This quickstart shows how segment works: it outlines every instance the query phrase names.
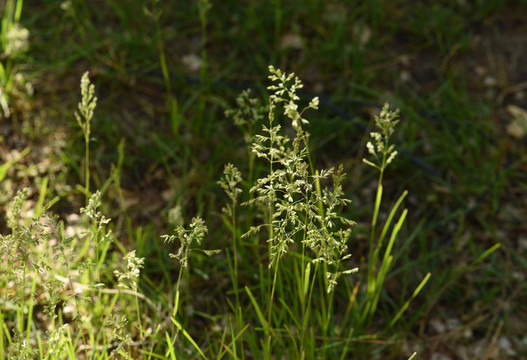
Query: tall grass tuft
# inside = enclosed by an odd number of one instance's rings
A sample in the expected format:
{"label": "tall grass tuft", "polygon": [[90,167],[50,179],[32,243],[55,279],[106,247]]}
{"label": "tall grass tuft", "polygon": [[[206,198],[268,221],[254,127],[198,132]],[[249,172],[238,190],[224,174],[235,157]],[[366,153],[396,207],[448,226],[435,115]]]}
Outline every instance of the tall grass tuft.
{"label": "tall grass tuft", "polygon": [[[313,337],[310,327],[315,320],[311,317],[314,293],[318,285],[317,279],[323,283],[325,293],[319,295],[327,308],[331,309],[333,301],[333,292],[340,276],[357,272],[358,268],[346,269],[342,267],[343,262],[351,256],[347,251],[347,242],[350,236],[353,222],[339,214],[341,209],[351,202],[343,196],[342,185],[345,175],[342,168],[314,171],[309,152],[309,133],[303,128],[309,124],[303,113],[310,109],[318,109],[318,98],[313,98],[305,108],[299,110],[297,90],[302,88],[302,82],[293,74],[286,74],[270,66],[270,80],[274,83],[268,88],[275,92],[270,97],[268,124],[262,127],[262,133],[255,136],[252,145],[252,152],[267,162],[268,174],[257,179],[250,192],[254,196],[243,205],[263,209],[264,224],[251,227],[242,237],[253,237],[265,229],[268,247],[269,287],[265,304],[257,300],[249,288],[245,288],[264,329],[265,340],[262,344],[264,354],[269,358],[273,352],[273,340],[281,327],[277,321],[275,308],[276,292],[283,293],[285,287],[293,291],[295,302],[287,311],[297,327],[289,334],[300,358],[311,357]],[[289,253],[290,248],[294,248],[294,253],[289,260],[294,262],[295,275],[294,284],[280,284],[281,264]],[[323,310],[322,331],[328,331],[331,310]],[[296,135],[289,137],[283,130],[282,122],[288,120],[285,126],[291,127]],[[282,306],[286,306],[288,299],[281,297],[277,300]],[[331,180],[332,184],[322,188],[321,183]]]}
{"label": "tall grass tuft", "polygon": [[[398,111],[391,111],[386,103],[375,120],[376,131],[370,133],[371,139],[367,144],[367,148],[374,161],[363,158],[363,162],[379,171],[376,195],[373,208],[373,214],[371,224],[368,260],[366,300],[363,306],[359,321],[361,327],[367,328],[376,312],[378,303],[382,292],[384,282],[392,264],[393,257],[391,253],[396,239],[407,215],[407,209],[404,209],[397,222],[393,224],[394,218],[408,192],[404,191],[393,206],[381,231],[378,234],[378,219],[383,193],[383,179],[386,168],[398,154],[394,145],[390,143],[390,139],[398,122]],[[424,278],[411,298],[416,296],[432,275],[428,273]],[[389,328],[397,321],[407,305],[389,322]],[[388,237],[391,228],[391,233]]]}

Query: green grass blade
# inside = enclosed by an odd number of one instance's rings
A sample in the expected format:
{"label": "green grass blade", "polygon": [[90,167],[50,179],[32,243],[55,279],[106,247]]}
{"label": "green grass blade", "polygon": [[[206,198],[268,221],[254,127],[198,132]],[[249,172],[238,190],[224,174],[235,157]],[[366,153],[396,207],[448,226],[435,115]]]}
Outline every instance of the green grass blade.
{"label": "green grass blade", "polygon": [[190,335],[181,325],[175,318],[171,317],[171,321],[175,324],[178,329],[183,335],[192,345],[198,352],[203,359],[207,359],[207,357],[206,357],[201,349]]}
{"label": "green grass blade", "polygon": [[391,224],[396,212],[404,199],[407,196],[408,192],[406,189],[401,196],[399,198],[396,203],[392,208],[383,228],[381,232],[381,234],[379,238],[379,247],[385,237],[388,230]]}
{"label": "green grass blade", "polygon": [[46,196],[47,193],[48,177],[44,177],[41,185],[39,191],[39,197],[37,203],[35,207],[35,213],[36,217],[40,216],[41,215],[43,210],[43,206]]}
{"label": "green grass blade", "polygon": [[492,253],[498,249],[501,245],[498,243],[497,243],[488,249],[484,252],[476,259],[471,263],[468,266],[468,268],[470,268],[476,265],[482,261]]}
{"label": "green grass blade", "polygon": [[311,268],[311,264],[309,261],[306,266],[306,268],[304,276],[303,293],[303,297],[305,298],[309,289],[309,284]]}
{"label": "green grass blade", "polygon": [[399,319],[410,304],[412,300],[416,297],[428,281],[431,276],[431,273],[429,272],[414,291],[411,297],[407,300],[403,306],[396,315],[391,321],[388,326],[387,329],[391,328]]}
{"label": "green grass blade", "polygon": [[402,214],[398,221],[393,230],[384,255],[382,263],[386,261],[387,257],[391,255],[391,251],[393,247],[396,238],[401,229],[404,222],[406,218],[407,213],[408,213],[407,209],[405,209]]}
{"label": "green grass blade", "polygon": [[[33,296],[31,295],[31,299],[29,302],[26,329],[26,334],[27,336],[26,341],[29,345],[30,341],[31,329],[31,324],[33,320],[33,315],[34,305]],[[35,269],[33,276],[33,278],[31,290],[31,294],[35,294],[37,282],[38,276],[38,271]]]}
{"label": "green grass blade", "polygon": [[16,0],[16,4],[14,16],[14,20],[16,23],[20,22],[21,15],[22,11],[23,4],[23,0],[18,0],[17,2]]}
{"label": "green grass blade", "polygon": [[17,156],[15,157],[11,160],[0,166],[0,182],[4,179],[6,175],[8,170],[15,164],[29,153],[31,149],[27,147]]}
{"label": "green grass blade", "polygon": [[180,294],[179,290],[177,290],[175,295],[174,302],[174,306],[172,316],[175,317],[178,311],[179,307],[179,298]]}
{"label": "green grass blade", "polygon": [[379,184],[377,190],[375,203],[373,216],[372,221],[372,230],[374,230],[376,226],[380,207],[380,205],[382,198],[383,188],[382,184]]}
{"label": "green grass blade", "polygon": [[166,340],[168,347],[168,351],[170,355],[170,359],[172,360],[176,360],[177,358],[175,354],[175,350],[173,346],[172,341],[168,332],[165,332]]}
{"label": "green grass blade", "polygon": [[290,307],[286,302],[284,299],[280,298],[279,300],[282,305],[286,311],[291,317],[297,329],[301,329],[301,325],[297,318],[294,314]]}
{"label": "green grass blade", "polygon": [[250,290],[246,285],[245,287],[246,291],[248,294],[252,304],[255,310],[259,320],[267,333],[270,331],[270,327],[263,314],[255,298]]}
{"label": "green grass blade", "polygon": [[6,351],[4,341],[4,327],[6,327],[4,320],[3,315],[2,309],[0,307],[0,360],[4,360]]}

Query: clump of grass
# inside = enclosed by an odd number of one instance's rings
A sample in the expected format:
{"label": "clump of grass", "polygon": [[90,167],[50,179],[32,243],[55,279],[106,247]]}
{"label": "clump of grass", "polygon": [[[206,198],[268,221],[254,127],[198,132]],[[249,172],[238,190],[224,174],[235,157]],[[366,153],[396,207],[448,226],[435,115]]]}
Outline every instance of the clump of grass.
{"label": "clump of grass", "polygon": [[[1,324],[14,322],[16,326],[12,327],[14,335],[7,338],[11,346],[10,352],[17,351],[23,356],[29,356],[31,351],[23,349],[23,344],[26,340],[27,331],[30,324],[25,322],[24,313],[27,309],[32,308],[34,304],[32,300],[27,300],[28,280],[28,274],[35,272],[35,267],[31,266],[30,257],[30,252],[31,246],[36,244],[40,240],[32,234],[31,229],[20,224],[20,220],[23,206],[28,195],[28,188],[18,192],[10,208],[10,213],[7,220],[9,228],[11,229],[11,234],[0,237],[0,255],[1,261],[0,266],[3,275],[0,280],[1,288],[3,289],[2,300],[2,306],[0,309],[0,320]],[[4,352],[3,345],[0,351]],[[9,309],[14,310],[14,313],[8,310]],[[2,326],[2,333],[5,331]]]}
{"label": "clump of grass", "polygon": [[[296,103],[299,99],[295,91],[303,86],[294,74],[287,75],[270,66],[270,79],[278,84],[268,87],[276,93],[270,97],[269,126],[263,128],[264,135],[258,135],[252,149],[257,156],[266,159],[269,165],[269,175],[259,179],[250,191],[256,195],[255,199],[248,202],[247,206],[256,202],[264,204],[268,207],[267,224],[252,228],[245,236],[250,235],[264,226],[269,230],[269,268],[276,270],[280,259],[287,253],[289,245],[299,236],[301,240],[303,259],[307,250],[313,250],[313,263],[323,263],[327,265],[338,265],[343,259],[343,255],[347,248],[345,243],[349,235],[349,229],[344,232],[335,229],[342,224],[352,226],[353,222],[337,214],[337,208],[349,204],[350,200],[343,197],[341,184],[344,178],[342,166],[336,172],[333,168],[310,174],[310,165],[308,142],[309,134],[302,128],[309,123],[302,115],[307,109],[318,109],[318,98],[313,98],[307,107],[299,111]],[[276,119],[275,108],[283,104],[283,114],[289,119],[296,134],[292,140],[280,132],[282,127]],[[328,293],[332,291],[339,275],[339,271],[326,274],[330,280],[327,289]],[[320,182],[329,178],[333,176],[333,191],[328,187],[321,191]]]}
{"label": "clump of grass", "polygon": [[[382,183],[385,170],[397,153],[389,140],[398,121],[398,115],[386,105],[375,120],[378,131],[371,133],[372,141],[366,146],[374,159],[363,161],[379,170],[377,193],[374,203],[371,227],[370,252],[364,273],[368,291],[362,296],[356,292],[357,286],[350,295],[350,303],[343,321],[335,323],[333,306],[335,290],[340,276],[359,272],[357,267],[345,268],[351,256],[348,250],[348,241],[352,234],[353,221],[341,215],[351,202],[342,191],[345,174],[342,166],[325,170],[315,170],[310,156],[309,145],[308,121],[305,117],[306,110],[318,108],[318,98],[313,98],[306,107],[300,108],[297,92],[303,85],[295,74],[286,74],[270,65],[270,80],[274,83],[268,88],[274,92],[269,99],[268,124],[263,125],[261,134],[253,134],[252,129],[260,122],[262,109],[255,99],[251,99],[247,90],[236,100],[240,108],[227,113],[244,132],[244,138],[251,143],[252,155],[267,161],[267,174],[257,179],[249,191],[251,198],[242,205],[262,210],[262,222],[258,225],[252,225],[241,238],[260,238],[263,232],[268,244],[269,272],[266,298],[258,298],[248,286],[246,290],[266,337],[260,346],[266,359],[284,345],[279,337],[284,319],[290,319],[292,327],[286,330],[297,358],[313,357],[322,354],[328,356],[327,348],[335,346],[323,340],[320,347],[326,349],[321,354],[316,348],[316,335],[324,337],[343,336],[345,327],[349,328],[348,337],[355,328],[358,334],[365,333],[376,312],[384,281],[392,262],[391,251],[406,216],[405,209],[393,228],[387,245],[385,239],[392,226],[392,221],[407,192],[405,191],[394,206],[381,232],[377,231],[378,219],[382,197]],[[226,209],[231,216],[234,204],[233,186],[242,180],[240,175],[235,182],[228,174],[234,172],[232,165],[227,165],[221,184],[232,202]],[[389,326],[394,324],[408,306],[408,302],[392,320]],[[234,287],[237,288],[237,260],[234,256]],[[348,342],[344,343],[340,355],[344,359],[348,351]],[[428,274],[411,298],[416,296],[429,278]],[[250,157],[249,170],[253,172],[254,160]],[[228,224],[231,230],[237,226],[232,219]]]}
{"label": "clump of grass", "polygon": [[[126,299],[117,297],[120,293],[108,288],[103,282],[114,280],[101,273],[106,264],[109,245],[115,238],[108,228],[110,220],[104,216],[100,210],[102,194],[98,191],[88,198],[87,206],[81,209],[81,214],[85,214],[82,224],[86,224],[84,231],[72,237],[65,236],[65,225],[47,213],[49,205],[42,205],[37,217],[30,219],[26,209],[30,192],[27,188],[18,192],[10,207],[7,221],[11,234],[0,236],[0,272],[5,275],[0,280],[0,358],[32,359],[36,357],[50,359],[77,358],[83,356],[90,357],[97,353],[106,353],[110,357],[130,358],[126,348],[134,335],[131,324],[135,323],[134,317],[127,313],[127,308],[116,305],[117,301],[121,304],[126,303]],[[128,272],[116,272],[118,282],[125,283],[137,292],[137,281],[142,263],[132,252],[124,257],[128,262]],[[93,87],[87,84],[85,73],[82,90],[86,99],[93,99]],[[95,104],[88,100],[87,107],[81,106],[87,119],[91,119]],[[41,308],[38,312],[39,318],[46,323],[45,333],[35,320],[36,308]],[[137,320],[141,337],[143,334],[139,316]],[[141,313],[136,297],[136,315]],[[109,294],[115,295],[112,299],[108,299]]]}
{"label": "clump of grass", "polygon": [[[391,111],[386,103],[375,120],[376,131],[370,133],[371,139],[367,144],[367,148],[374,161],[363,159],[364,163],[378,170],[379,174],[371,224],[368,260],[366,300],[363,304],[362,312],[359,318],[359,324],[364,327],[368,327],[376,311],[383,287],[384,282],[392,264],[393,257],[391,253],[396,239],[407,215],[407,209],[404,209],[397,222],[392,226],[394,217],[408,192],[404,191],[392,208],[380,233],[377,232],[378,219],[383,193],[383,179],[386,168],[398,154],[394,145],[390,143],[390,139],[398,122],[398,111]],[[390,320],[388,327],[392,327],[405,310],[409,302]],[[432,275],[428,272],[412,296],[414,298]],[[386,244],[388,232],[392,228],[391,234]],[[385,252],[381,259],[381,251]]]}
{"label": "clump of grass", "polygon": [[[272,341],[276,335],[274,306],[276,289],[285,285],[279,283],[279,269],[291,246],[298,250],[298,257],[293,257],[297,284],[289,288],[294,290],[294,298],[300,301],[289,310],[298,328],[291,335],[293,343],[298,335],[300,342],[296,354],[302,358],[308,354],[309,342],[314,340],[309,332],[311,309],[318,276],[322,275],[327,298],[325,304],[331,309],[333,292],[341,275],[353,273],[359,269],[342,269],[341,264],[352,255],[347,253],[347,242],[350,236],[352,221],[340,215],[339,210],[351,202],[343,196],[342,185],[344,178],[343,168],[314,171],[309,154],[309,133],[303,128],[309,123],[303,114],[309,109],[318,109],[318,98],[313,98],[305,108],[299,110],[297,90],[302,88],[302,82],[293,74],[286,74],[271,66],[269,79],[274,83],[268,88],[275,92],[270,97],[268,124],[262,127],[262,134],[255,135],[251,150],[257,157],[265,159],[268,165],[268,174],[258,179],[250,190],[252,198],[243,205],[264,209],[264,223],[250,228],[242,237],[254,237],[265,228],[268,246],[270,281],[266,304],[257,300],[247,286],[246,290],[264,329],[266,340],[262,343],[264,355],[269,358],[273,351]],[[296,134],[292,139],[282,131],[281,117],[285,117]],[[243,113],[254,120],[258,120],[258,114],[252,113],[246,107],[233,114],[239,118]],[[246,99],[248,93],[244,93],[238,102],[242,105],[256,103]],[[332,187],[326,186],[323,190],[320,183],[333,179]],[[327,329],[330,316],[325,316],[322,327]],[[289,300],[280,297],[279,302],[283,305]],[[252,138],[252,134],[246,134],[246,138]]]}
{"label": "clump of grass", "polygon": [[[264,159],[264,166],[258,169],[260,176],[248,190],[248,201],[240,202],[244,191],[242,174],[233,164],[227,164],[219,184],[230,200],[223,209],[224,219],[232,238],[232,251],[226,251],[235,300],[234,309],[236,324],[230,323],[230,342],[226,340],[226,329],[220,341],[225,345],[214,354],[220,358],[229,351],[235,358],[244,357],[248,347],[258,357],[269,359],[280,354],[300,359],[335,356],[346,358],[350,352],[349,342],[354,329],[365,332],[376,312],[384,280],[391,266],[391,251],[406,215],[406,209],[393,227],[387,245],[385,241],[394,217],[406,193],[399,198],[380,233],[376,228],[382,195],[382,181],[386,167],[397,155],[389,141],[398,115],[385,107],[376,120],[378,132],[372,132],[372,141],[367,146],[375,161],[364,161],[380,171],[377,194],[374,205],[366,279],[366,294],[348,293],[351,299],[345,316],[336,317],[335,297],[341,277],[358,272],[358,268],[350,265],[351,254],[347,248],[354,222],[341,214],[351,202],[343,193],[344,167],[316,170],[310,156],[307,111],[318,107],[318,99],[314,98],[301,110],[297,92],[303,85],[294,74],[286,74],[271,66],[269,79],[273,82],[267,120],[260,134],[252,133],[255,124],[262,120],[262,107],[245,92],[239,103],[243,108],[231,113],[242,127],[248,130],[246,138],[254,155],[248,170],[254,176],[257,158]],[[191,344],[193,351],[206,359],[205,351],[184,326],[184,314],[180,313],[182,276],[188,269],[190,253],[198,251],[212,257],[220,250],[202,250],[201,246],[209,230],[201,217],[194,217],[188,228],[178,224],[174,234],[161,236],[166,243],[180,242],[178,252],[168,254],[180,262],[173,301],[166,301],[165,310],[156,307],[141,294],[140,277],[145,261],[133,250],[124,255],[125,269],[108,264],[109,247],[116,239],[110,228],[110,220],[100,211],[103,193],[99,190],[90,195],[80,213],[84,215],[85,232],[70,238],[65,236],[64,224],[52,219],[45,223],[40,216],[27,226],[21,225],[21,212],[29,192],[21,191],[14,200],[8,222],[12,234],[1,237],[1,269],[10,269],[1,281],[5,288],[0,309],[0,353],[21,354],[22,358],[42,357],[50,359],[92,357],[99,353],[109,358],[131,358],[139,353],[131,346],[150,342],[148,353],[156,351],[166,358],[176,358],[182,339]],[[96,105],[95,90],[86,73],[81,78],[82,99],[76,118],[84,133],[86,142],[85,163],[89,164],[89,143],[90,124]],[[243,264],[244,270],[268,267],[268,273],[260,271],[259,295],[251,285],[241,287],[239,283],[240,260],[245,247],[253,246],[258,257],[258,240],[266,239],[266,255]],[[43,337],[33,325],[34,295],[41,287],[46,294],[49,329]],[[158,317],[151,319],[144,315],[142,299],[155,309]],[[89,194],[89,167],[86,166],[83,193]],[[248,222],[240,221],[240,211],[252,213]],[[393,325],[409,304],[405,304],[388,325]],[[133,305],[128,310],[126,295],[133,295]],[[111,177],[118,183],[121,177],[116,169]],[[65,304],[73,306],[73,315],[65,310]],[[427,277],[413,295],[415,297],[426,281]],[[27,282],[29,273],[34,273],[32,282]],[[354,282],[354,278],[345,278],[344,283]],[[335,343],[334,338],[346,338]],[[164,315],[171,321],[162,321]]]}

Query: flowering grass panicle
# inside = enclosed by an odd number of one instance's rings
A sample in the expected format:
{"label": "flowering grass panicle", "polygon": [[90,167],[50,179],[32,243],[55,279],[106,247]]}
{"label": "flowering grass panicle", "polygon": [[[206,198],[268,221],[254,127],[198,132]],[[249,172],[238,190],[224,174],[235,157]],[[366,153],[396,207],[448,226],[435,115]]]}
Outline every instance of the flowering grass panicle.
{"label": "flowering grass panicle", "polygon": [[[336,173],[333,168],[313,173],[309,150],[309,133],[303,129],[310,123],[304,116],[305,110],[318,108],[319,98],[313,98],[305,108],[300,109],[297,103],[300,99],[296,91],[302,88],[302,82],[293,74],[286,74],[270,65],[270,80],[274,83],[267,88],[274,92],[270,97],[269,126],[262,126],[262,134],[256,135],[251,151],[258,157],[267,160],[269,167],[269,174],[259,178],[250,190],[256,196],[245,204],[261,203],[268,209],[267,222],[262,225],[253,227],[242,236],[246,237],[266,227],[269,234],[269,268],[277,265],[279,259],[283,257],[293,243],[298,243],[305,249],[313,251],[313,263],[324,263],[335,268],[333,272],[328,269],[328,291],[333,290],[337,278],[342,272],[337,269],[342,260],[348,257],[346,243],[352,230],[344,228],[354,223],[338,215],[339,209],[351,202],[343,196],[341,184],[345,175],[341,167]],[[296,133],[292,139],[283,133],[280,118],[282,113]],[[328,180],[333,177],[333,190],[321,188],[320,183]]]}
{"label": "flowering grass panicle", "polygon": [[[309,149],[309,134],[304,128],[310,124],[304,113],[309,109],[317,109],[320,101],[315,97],[302,109],[298,104],[300,98],[297,92],[303,86],[298,77],[270,66],[269,79],[274,83],[267,88],[274,92],[269,98],[268,123],[262,125],[262,132],[253,136],[246,134],[246,138],[253,138],[252,155],[267,161],[268,171],[254,181],[250,190],[251,198],[242,205],[256,205],[258,209],[263,209],[263,223],[249,228],[241,238],[253,237],[258,232],[266,230],[268,249],[269,282],[266,319],[250,289],[246,287],[246,291],[258,315],[266,336],[264,352],[270,354],[272,343],[275,289],[296,289],[293,298],[299,300],[288,313],[299,327],[294,331],[299,338],[298,354],[304,354],[311,342],[309,333],[311,308],[315,301],[313,294],[320,284],[324,284],[326,294],[323,301],[327,307],[323,314],[331,313],[333,294],[338,279],[341,275],[355,273],[357,269],[342,269],[343,261],[350,257],[347,245],[354,222],[340,215],[340,210],[351,202],[344,195],[342,185],[345,175],[342,167],[315,171]],[[279,272],[284,272],[281,276],[290,277],[284,271],[285,266],[280,266],[282,260],[291,250],[295,253],[291,258],[293,265],[287,265],[287,270],[294,269],[293,284],[279,284]],[[236,122],[244,114],[254,115],[247,110],[230,113],[237,115]],[[239,103],[253,103],[245,92]],[[329,325],[329,317],[324,317],[324,329]],[[283,305],[286,300],[281,296],[279,300]],[[288,135],[291,128],[294,132],[293,136]]]}
{"label": "flowering grass panicle", "polygon": [[165,242],[172,243],[177,239],[180,241],[181,245],[176,254],[170,253],[169,257],[178,259],[180,261],[182,268],[187,268],[188,264],[188,256],[190,251],[200,251],[209,256],[221,252],[218,250],[205,250],[191,247],[194,241],[199,247],[208,231],[208,229],[203,219],[198,217],[194,217],[191,222],[189,229],[185,229],[184,226],[179,226],[175,229],[176,235],[161,235]]}
{"label": "flowering grass panicle", "polygon": [[[81,214],[84,213],[88,216],[97,230],[99,232],[103,231],[105,227],[111,220],[105,217],[98,209],[101,205],[101,195],[100,191],[95,192],[89,199],[88,205],[80,209]],[[110,232],[106,233],[106,237],[110,237]]]}
{"label": "flowering grass panicle", "polygon": [[136,257],[136,251],[134,250],[127,254],[124,258],[127,262],[127,271],[123,273],[122,271],[116,270],[114,272],[119,282],[119,286],[125,288],[130,288],[135,291],[137,291],[137,282],[140,275],[140,272],[143,267],[144,262],[144,258],[140,258]]}
{"label": "flowering grass panicle", "polygon": [[400,112],[390,110],[388,104],[385,104],[382,109],[379,115],[375,117],[375,123],[378,130],[377,132],[371,132],[370,135],[373,141],[368,141],[367,146],[368,151],[374,158],[376,163],[373,162],[363,158],[363,162],[384,172],[385,167],[390,164],[397,154],[397,152],[393,144],[389,144],[389,140],[394,131],[394,127],[399,123],[398,117]]}
{"label": "flowering grass panicle", "polygon": [[90,83],[88,72],[85,72],[81,78],[81,101],[78,105],[78,111],[74,113],[77,123],[81,128],[84,135],[85,149],[84,179],[85,183],[84,192],[87,200],[90,193],[90,146],[91,123],[97,103],[97,98],[95,95],[95,89],[94,85]]}
{"label": "flowering grass panicle", "polygon": [[225,114],[228,118],[232,118],[235,125],[239,127],[244,135],[244,139],[247,144],[251,144],[254,140],[255,130],[256,132],[255,126],[261,123],[265,116],[265,113],[269,110],[268,106],[262,105],[260,99],[251,97],[251,89],[242,91],[237,97],[236,100],[237,107],[234,109],[225,110]]}
{"label": "flowering grass panicle", "polygon": [[90,83],[89,77],[89,73],[85,72],[81,78],[81,101],[78,105],[78,112],[75,112],[75,117],[79,125],[82,129],[86,137],[89,137],[91,128],[90,125],[96,106],[97,102],[97,98],[94,94],[95,89],[94,85]]}
{"label": "flowering grass panicle", "polygon": [[235,213],[233,208],[237,201],[238,196],[242,193],[242,189],[237,186],[242,182],[242,177],[240,172],[233,164],[229,163],[224,167],[224,176],[217,182],[225,192],[228,197],[231,201],[231,203],[226,205],[222,210],[226,215],[230,217],[234,215]]}
{"label": "flowering grass panicle", "polygon": [[15,24],[6,32],[5,37],[5,43],[4,54],[9,57],[14,58],[21,55],[29,49],[29,37],[30,33],[28,29],[25,28],[19,24]]}

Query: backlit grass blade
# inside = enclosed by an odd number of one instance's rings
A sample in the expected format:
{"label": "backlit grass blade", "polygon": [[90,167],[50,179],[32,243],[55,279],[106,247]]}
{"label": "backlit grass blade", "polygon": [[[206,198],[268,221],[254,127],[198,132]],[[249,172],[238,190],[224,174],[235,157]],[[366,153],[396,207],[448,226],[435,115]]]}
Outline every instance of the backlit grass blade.
{"label": "backlit grass blade", "polygon": [[8,170],[20,160],[24,157],[30,152],[30,147],[26,147],[20,154],[4,164],[3,163],[0,167],[0,182],[4,179],[6,175]]}
{"label": "backlit grass blade", "polygon": [[175,350],[172,343],[172,340],[169,335],[168,332],[165,332],[166,342],[168,346],[168,351],[171,360],[176,360],[177,358],[175,354]]}
{"label": "backlit grass blade", "polygon": [[429,272],[414,291],[411,297],[407,300],[403,306],[391,321],[388,326],[387,329],[391,328],[399,319],[410,304],[413,299],[417,296],[424,286],[428,281],[431,275],[431,273]]}
{"label": "backlit grass blade", "polygon": [[258,304],[258,303],[250,290],[246,285],[245,287],[246,291],[256,312],[258,318],[264,328],[266,332],[266,333],[270,331],[269,325],[265,318],[265,317]]}
{"label": "backlit grass blade", "polygon": [[190,335],[181,325],[175,318],[171,317],[171,321],[175,324],[178,329],[183,335],[193,346],[198,352],[203,359],[207,359],[207,358],[204,354],[201,349]]}

